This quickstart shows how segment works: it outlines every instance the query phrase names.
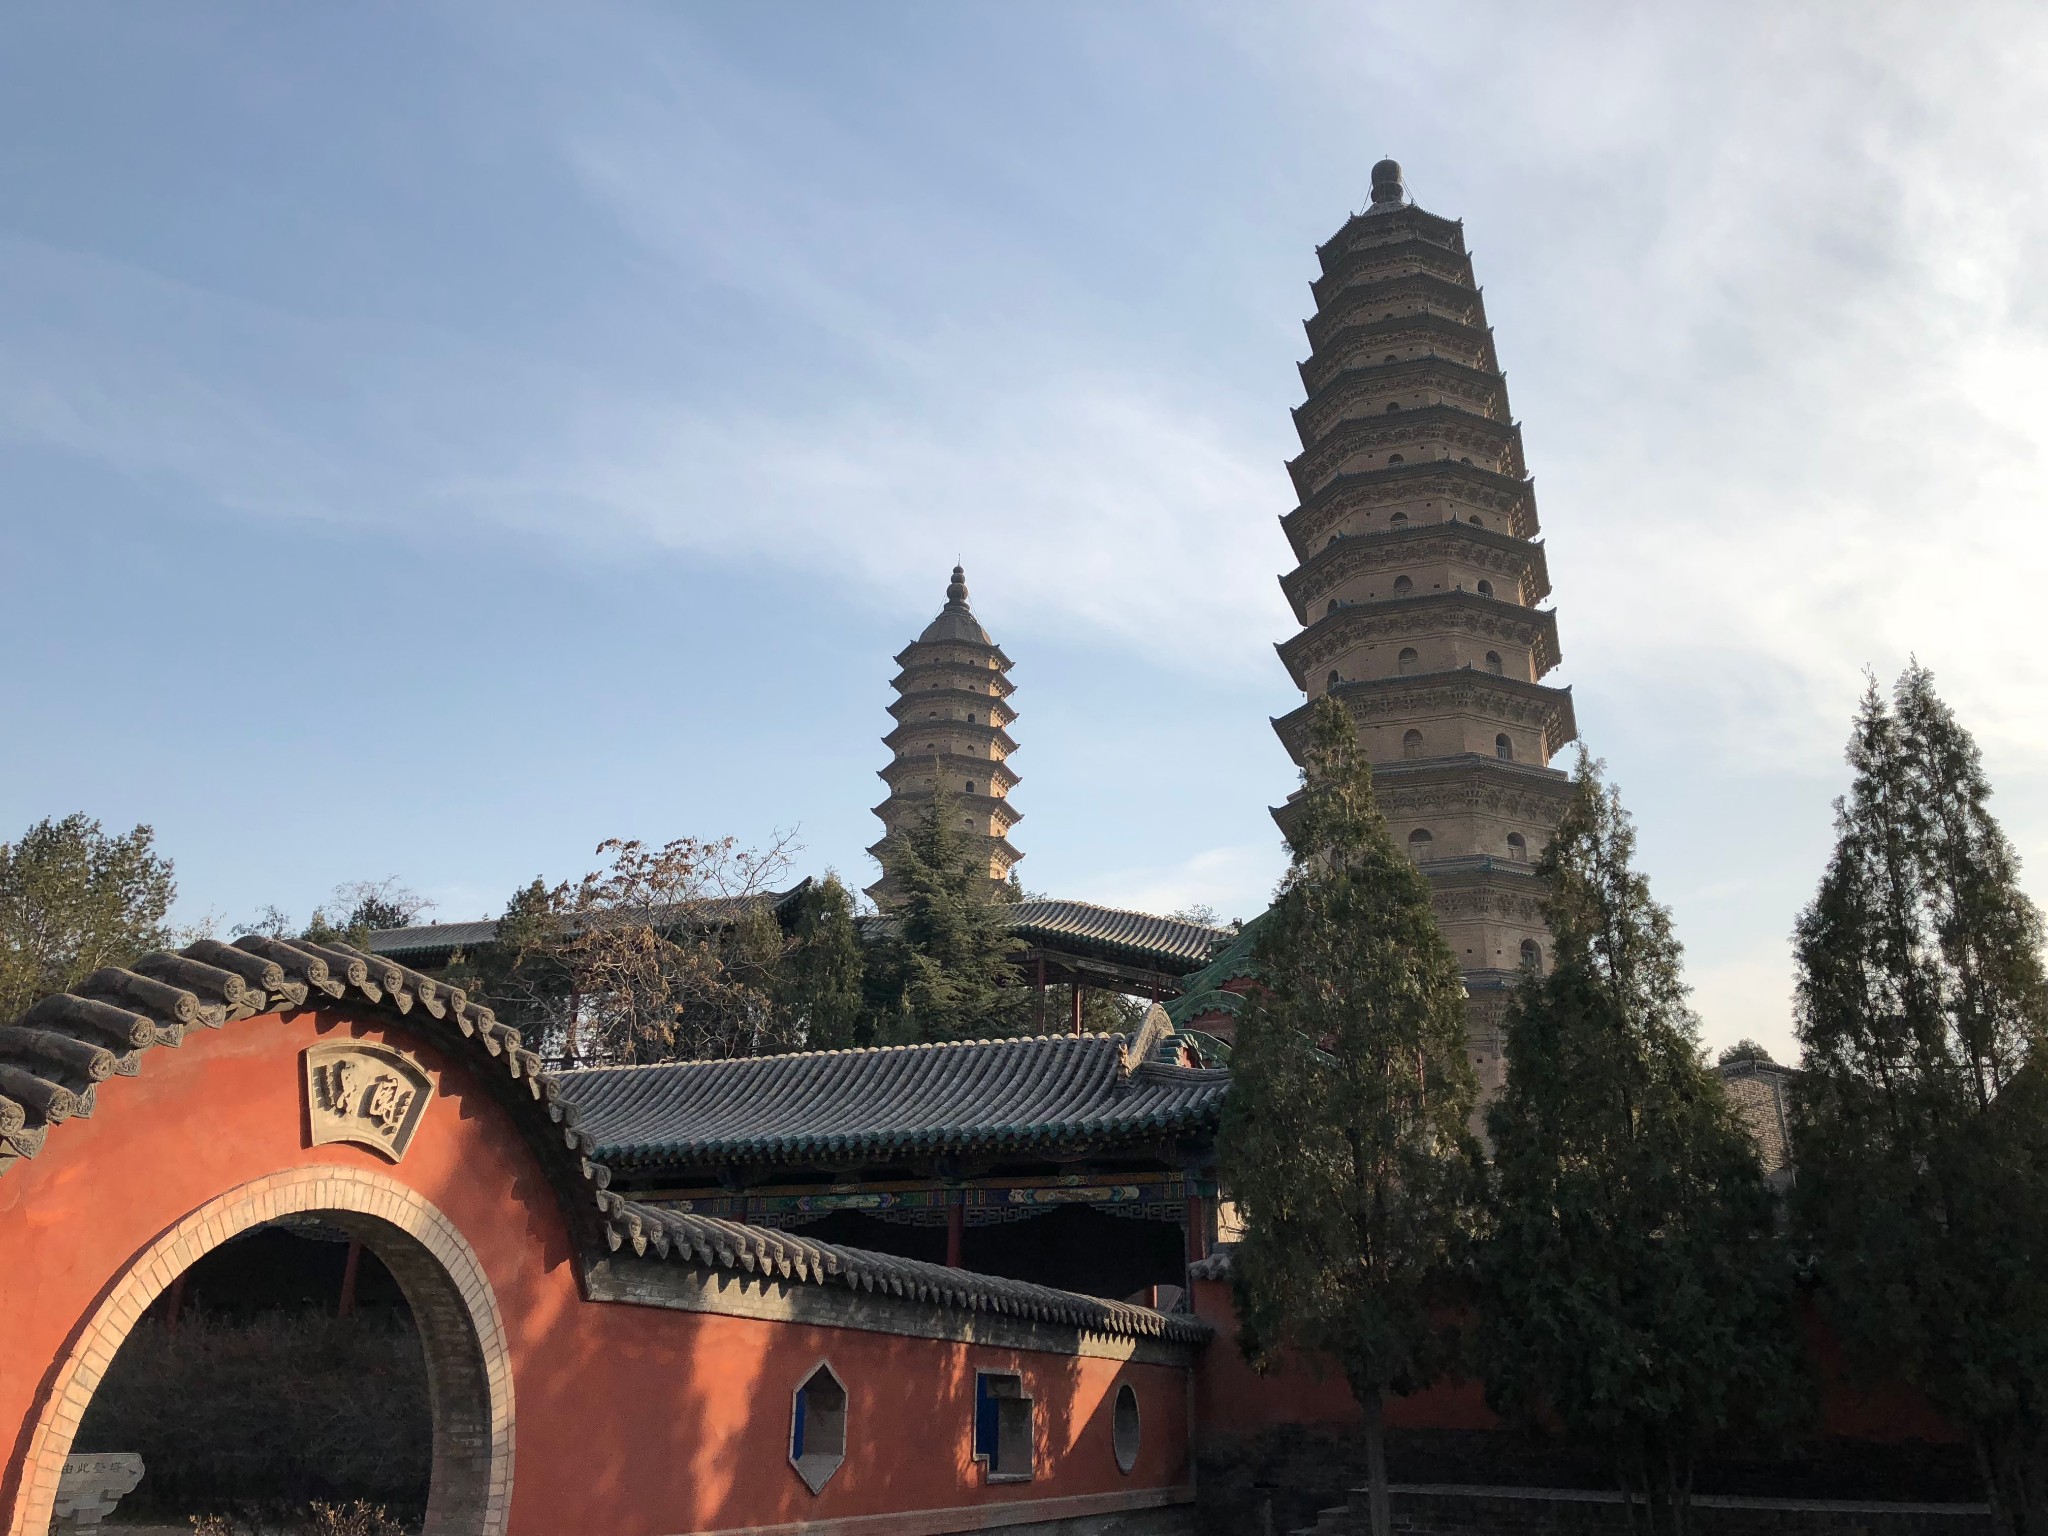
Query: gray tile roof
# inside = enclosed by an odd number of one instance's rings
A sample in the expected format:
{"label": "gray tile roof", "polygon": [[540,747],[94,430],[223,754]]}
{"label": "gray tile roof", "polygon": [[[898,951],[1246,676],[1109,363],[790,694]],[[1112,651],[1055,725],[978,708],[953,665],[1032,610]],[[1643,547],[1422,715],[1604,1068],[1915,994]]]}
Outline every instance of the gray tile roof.
{"label": "gray tile roof", "polygon": [[1213,1130],[1230,1080],[1226,1072],[1126,1061],[1127,1036],[1083,1035],[964,1042],[589,1070],[563,1074],[556,1080],[605,1162],[620,1169],[697,1166],[731,1161],[836,1164],[905,1156],[1073,1151]]}
{"label": "gray tile roof", "polygon": [[[1032,900],[1006,907],[1012,932],[1029,942],[1056,948],[1078,945],[1109,957],[1135,961],[1175,974],[1196,968],[1233,937],[1231,931],[1170,918],[1068,900]],[[494,941],[497,930],[496,920],[462,923],[432,924],[375,932],[368,937],[369,952],[397,957],[432,955],[458,948],[469,949]],[[808,886],[808,880],[790,891],[743,898],[721,898],[690,904],[693,919],[717,921],[764,901],[778,908]],[[887,919],[870,917],[863,922],[864,930],[886,924]]]}
{"label": "gray tile roof", "polygon": [[[0,1026],[0,1174],[18,1160],[49,1154],[49,1131],[67,1120],[93,1113],[101,1084],[149,1071],[159,1048],[176,1046],[193,1030],[230,1028],[263,1014],[320,1005],[403,1016],[411,1029],[464,1062],[541,1157],[579,1246],[595,1254],[624,1249],[718,1269],[897,1296],[951,1309],[1057,1322],[1105,1334],[1199,1344],[1211,1331],[1199,1320],[1011,1280],[806,1240],[792,1234],[630,1202],[609,1189],[610,1171],[592,1158],[592,1138],[561,1089],[575,1078],[547,1074],[514,1030],[462,993],[391,961],[344,946],[247,936],[230,945],[209,940],[93,973],[73,992],[42,999],[14,1024]],[[1213,1078],[1146,1065],[1133,1074],[1142,1083],[1162,1072]],[[1095,1036],[1098,1055],[1116,1039]]]}
{"label": "gray tile roof", "polygon": [[1046,899],[1019,902],[1009,909],[1011,933],[1028,941],[1082,941],[1113,953],[1160,963],[1162,968],[1195,969],[1234,937],[1232,931],[1182,920],[1075,901]]}
{"label": "gray tile roof", "polygon": [[1211,1326],[1197,1318],[903,1258],[813,1241],[791,1232],[761,1228],[630,1201],[612,1225],[625,1234],[635,1253],[796,1282],[890,1295],[951,1308],[1063,1324],[1100,1334],[1198,1344],[1211,1337]]}
{"label": "gray tile roof", "polygon": [[[434,954],[459,948],[468,949],[495,941],[498,928],[497,919],[461,923],[429,924],[372,932],[365,947],[372,954],[397,957]],[[790,890],[743,896],[708,898],[646,910],[658,921],[712,923],[725,922],[763,905],[776,910],[810,887],[811,881],[806,879]]]}

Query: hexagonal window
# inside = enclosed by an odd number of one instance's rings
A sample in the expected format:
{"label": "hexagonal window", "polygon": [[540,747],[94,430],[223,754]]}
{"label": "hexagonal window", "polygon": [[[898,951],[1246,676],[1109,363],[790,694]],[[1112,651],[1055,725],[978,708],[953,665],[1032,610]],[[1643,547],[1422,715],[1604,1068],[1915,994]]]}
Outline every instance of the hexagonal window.
{"label": "hexagonal window", "polygon": [[1133,1387],[1127,1382],[1119,1387],[1115,1400],[1112,1418],[1112,1442],[1117,1466],[1122,1473],[1129,1474],[1135,1465],[1140,1445],[1140,1421],[1138,1401]]}
{"label": "hexagonal window", "polygon": [[793,1392],[789,1458],[793,1466],[813,1495],[818,1494],[844,1461],[847,1429],[847,1393],[829,1364],[822,1361]]}

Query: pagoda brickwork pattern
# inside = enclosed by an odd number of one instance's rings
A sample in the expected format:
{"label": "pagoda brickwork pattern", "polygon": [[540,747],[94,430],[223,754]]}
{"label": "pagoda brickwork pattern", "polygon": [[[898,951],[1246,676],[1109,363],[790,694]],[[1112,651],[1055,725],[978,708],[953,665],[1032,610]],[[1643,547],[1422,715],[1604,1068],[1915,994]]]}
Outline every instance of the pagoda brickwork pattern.
{"label": "pagoda brickwork pattern", "polygon": [[[1007,731],[1017,714],[1009,703],[1011,662],[972,615],[962,568],[955,566],[945,606],[918,639],[897,655],[896,699],[889,709],[896,725],[883,740],[893,755],[879,775],[888,787],[888,797],[873,809],[886,831],[868,851],[885,866],[889,839],[908,831],[934,795],[942,791],[952,804],[962,832],[986,866],[992,894],[1004,887],[1021,855],[1007,836],[1021,816],[1008,799],[1019,780],[1007,761],[1018,745]],[[866,890],[879,906],[888,907],[896,892],[887,872]]]}
{"label": "pagoda brickwork pattern", "polygon": [[1555,827],[1568,793],[1568,778],[1549,763],[1577,735],[1570,690],[1543,682],[1561,661],[1556,615],[1540,605],[1551,591],[1533,490],[1461,224],[1420,210],[1407,199],[1396,164],[1375,166],[1372,203],[1323,247],[1302,377],[1308,399],[1293,413],[1303,452],[1288,465],[1299,504],[1281,520],[1298,563],[1280,582],[1301,629],[1277,650],[1306,703],[1274,725],[1299,764],[1315,700],[1333,695],[1353,718],[1393,834],[1430,878],[1439,921],[1467,979],[1474,1064],[1488,1093],[1502,1082],[1499,1029],[1507,994],[1525,966],[1548,964],[1550,946],[1533,866]]}

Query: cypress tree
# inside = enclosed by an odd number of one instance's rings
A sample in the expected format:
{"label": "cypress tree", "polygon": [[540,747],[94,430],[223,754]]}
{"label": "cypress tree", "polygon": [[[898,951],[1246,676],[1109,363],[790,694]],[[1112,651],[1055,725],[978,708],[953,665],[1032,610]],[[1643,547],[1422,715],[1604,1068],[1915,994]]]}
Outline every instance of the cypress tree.
{"label": "cypress tree", "polygon": [[1432,1315],[1466,1227],[1476,1183],[1476,1145],[1467,1127],[1477,1092],[1466,1050],[1464,992],[1458,967],[1438,928],[1426,880],[1394,843],[1373,796],[1371,771],[1343,709],[1326,698],[1316,708],[1290,865],[1255,952],[1263,984],[1240,1016],[1219,1149],[1221,1179],[1249,1225],[1232,1258],[1243,1342],[1255,1364],[1271,1364],[1288,1345],[1335,1356],[1364,1411],[1374,1536],[1390,1530],[1382,1420],[1387,1396],[1427,1384],[1451,1352]]}
{"label": "cypress tree", "polygon": [[2048,994],[2041,958],[2042,917],[2017,887],[2017,860],[1987,805],[1990,792],[1975,745],[1916,662],[1899,679],[1889,705],[1871,680],[1847,752],[1854,775],[1849,795],[1836,802],[1837,846],[1816,896],[1796,927],[1798,1029],[1804,1054],[1794,1102],[1795,1206],[1801,1232],[1818,1255],[1823,1307],[1854,1353],[1873,1368],[1916,1384],[1971,1437],[1998,1527],[2010,1536],[2048,1533],[2048,1086],[2043,1083]]}
{"label": "cypress tree", "polygon": [[908,829],[888,839],[880,859],[898,891],[889,931],[870,970],[870,1001],[877,1016],[877,1038],[889,1044],[994,1037],[1016,1033],[1026,1018],[1024,990],[1016,984],[1013,956],[1025,946],[1010,935],[999,903],[991,902],[986,867],[959,829],[956,803],[941,785],[922,805]]}
{"label": "cypress tree", "polygon": [[778,1012],[783,1016],[785,1032],[807,1050],[828,1050],[868,1043],[873,1031],[863,995],[864,959],[850,895],[834,873],[799,896],[787,946],[778,967],[774,990]]}
{"label": "cypress tree", "polygon": [[1793,1358],[1787,1316],[1789,1273],[1773,1240],[1774,1206],[1747,1135],[1703,1060],[1669,916],[1633,864],[1634,828],[1596,763],[1581,752],[1573,798],[1539,864],[1555,951],[1551,970],[1526,974],[1506,1017],[1507,1085],[1486,1118],[1495,1145],[1490,1230],[1483,1263],[1481,1346],[1490,1401],[1510,1417],[1558,1422],[1570,1435],[1611,1451],[1634,1518],[1638,1495],[1651,1531],[1685,1529],[1694,1462],[1706,1439],[1740,1421],[1748,1405],[1782,1401]]}

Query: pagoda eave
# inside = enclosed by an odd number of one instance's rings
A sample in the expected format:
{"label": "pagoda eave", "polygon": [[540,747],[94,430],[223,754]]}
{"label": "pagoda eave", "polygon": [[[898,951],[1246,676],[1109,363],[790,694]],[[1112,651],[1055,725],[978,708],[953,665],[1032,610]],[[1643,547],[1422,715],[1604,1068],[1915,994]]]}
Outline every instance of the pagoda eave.
{"label": "pagoda eave", "polygon": [[[1001,797],[976,794],[957,793],[949,796],[961,810],[973,813],[984,819],[992,819],[1002,824],[1002,832],[997,834],[981,833],[962,829],[972,836],[1001,838],[1024,817]],[[920,806],[931,798],[932,792],[927,789],[906,789],[872,808],[870,812],[888,824],[885,812],[892,804],[899,808]]]}
{"label": "pagoda eave", "polygon": [[1311,672],[1364,640],[1445,633],[1529,646],[1538,677],[1559,662],[1555,610],[1525,607],[1510,601],[1455,590],[1340,606],[1276,648],[1296,685],[1306,693]]}
{"label": "pagoda eave", "polygon": [[1366,470],[1340,472],[1278,521],[1299,563],[1306,563],[1327,544],[1331,526],[1354,513],[1425,496],[1443,496],[1491,512],[1507,521],[1510,537],[1532,540],[1539,532],[1533,482],[1457,461],[1431,460]]}
{"label": "pagoda eave", "polygon": [[[1571,689],[1521,681],[1467,666],[1460,669],[1340,683],[1329,692],[1358,723],[1418,716],[1424,713],[1464,712],[1489,720],[1537,728],[1543,740],[1545,760],[1578,737]],[[1313,700],[1273,721],[1274,729],[1297,766],[1302,764],[1315,708]]]}
{"label": "pagoda eave", "polygon": [[1471,413],[1505,423],[1508,419],[1505,377],[1498,372],[1482,370],[1442,358],[1428,357],[1391,362],[1354,363],[1336,371],[1289,413],[1304,440],[1314,440],[1321,431],[1316,419],[1340,410],[1345,403],[1358,396],[1368,396],[1420,382],[1435,382],[1447,392],[1483,404],[1484,408]]}
{"label": "pagoda eave", "polygon": [[[942,718],[938,720],[901,719],[897,727],[882,739],[883,743],[901,754],[907,744],[936,731],[965,735],[984,742],[992,743],[1001,749],[1004,758],[1018,750],[1018,745],[999,725]],[[1001,761],[1001,757],[989,760]]]}
{"label": "pagoda eave", "polygon": [[1450,445],[1414,462],[1463,462],[1453,449],[1467,448],[1496,462],[1506,459],[1508,468],[1495,470],[1519,480],[1525,476],[1518,423],[1499,421],[1451,406],[1429,405],[1407,410],[1346,417],[1334,422],[1286,466],[1300,498],[1306,499],[1337,473],[1349,456],[1385,447],[1420,450],[1438,444]]}
{"label": "pagoda eave", "polygon": [[1551,593],[1543,544],[1452,518],[1438,523],[1415,523],[1403,528],[1340,536],[1308,555],[1295,570],[1278,578],[1300,624],[1309,625],[1312,605],[1326,597],[1331,587],[1360,573],[1430,556],[1456,557],[1517,583],[1524,606],[1532,606]]}
{"label": "pagoda eave", "polygon": [[1386,304],[1412,298],[1435,303],[1451,313],[1438,314],[1441,319],[1480,330],[1486,326],[1482,291],[1476,287],[1467,287],[1428,273],[1415,273],[1346,286],[1331,297],[1331,301],[1305,322],[1305,333],[1313,350],[1321,350],[1327,338],[1364,311],[1378,309],[1384,317]]}
{"label": "pagoda eave", "polygon": [[[1002,784],[1006,792],[1020,782],[1019,776],[1005,765],[990,759],[969,757],[963,754],[932,753],[898,758],[877,772],[877,777],[894,788],[917,775],[930,776],[936,767],[946,777],[985,777]],[[962,790],[957,795],[964,801],[974,798],[973,793]],[[906,788],[914,792],[917,787],[913,784]]]}

